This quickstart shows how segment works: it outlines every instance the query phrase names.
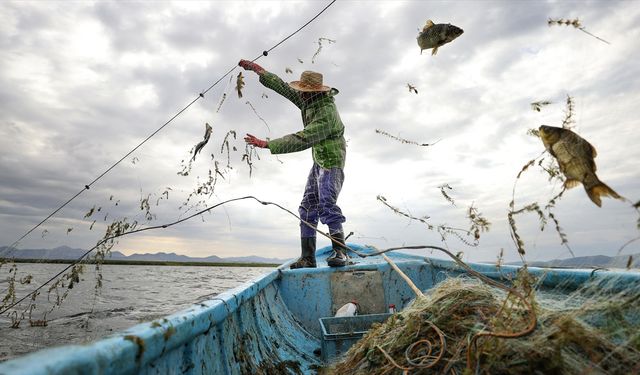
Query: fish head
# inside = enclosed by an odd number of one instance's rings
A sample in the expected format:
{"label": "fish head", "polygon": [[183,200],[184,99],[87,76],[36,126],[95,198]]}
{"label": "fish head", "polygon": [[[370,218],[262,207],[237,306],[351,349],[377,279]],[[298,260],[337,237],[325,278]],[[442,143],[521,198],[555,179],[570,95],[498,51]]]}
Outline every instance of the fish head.
{"label": "fish head", "polygon": [[541,125],[539,128],[540,139],[541,137],[543,144],[547,147],[557,142],[560,138],[561,134],[564,129],[556,127],[544,125]]}
{"label": "fish head", "polygon": [[460,28],[454,25],[448,24],[446,30],[446,34],[445,38],[447,43],[452,41],[464,33],[463,29]]}

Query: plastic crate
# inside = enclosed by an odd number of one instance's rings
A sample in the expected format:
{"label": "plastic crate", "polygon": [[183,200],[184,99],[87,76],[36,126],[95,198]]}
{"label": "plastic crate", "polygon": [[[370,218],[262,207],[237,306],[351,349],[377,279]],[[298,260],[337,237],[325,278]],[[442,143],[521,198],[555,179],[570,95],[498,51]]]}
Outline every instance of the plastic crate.
{"label": "plastic crate", "polygon": [[343,354],[368,331],[373,323],[382,323],[393,314],[387,313],[379,314],[359,315],[351,317],[327,317],[319,319],[322,333],[321,352],[323,361],[328,362]]}

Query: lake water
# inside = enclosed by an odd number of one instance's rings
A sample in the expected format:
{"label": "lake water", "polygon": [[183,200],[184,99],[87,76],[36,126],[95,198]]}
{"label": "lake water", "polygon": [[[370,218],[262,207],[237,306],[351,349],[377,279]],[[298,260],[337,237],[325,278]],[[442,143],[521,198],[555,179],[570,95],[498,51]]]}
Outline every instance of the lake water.
{"label": "lake water", "polygon": [[[48,325],[44,327],[31,327],[28,319],[23,320],[18,328],[11,328],[11,320],[7,313],[0,317],[0,361],[44,348],[57,345],[86,343],[142,322],[150,321],[182,310],[193,304],[209,299],[220,293],[273,270],[269,267],[220,267],[172,266],[103,265],[103,285],[98,296],[94,292],[96,276],[93,265],[86,265],[80,283],[73,288],[64,303],[47,314]],[[66,267],[66,264],[18,264],[18,278],[30,273],[33,277],[30,285],[16,285],[16,297],[20,298]],[[32,320],[42,319],[44,312],[55,306],[47,298],[48,287],[44,287],[36,301],[37,307],[32,313]],[[0,298],[4,297],[7,286],[8,268],[5,264],[0,270]],[[51,293],[50,299],[55,302],[55,293]],[[29,308],[24,301],[21,308]],[[61,293],[66,289],[59,288]]]}

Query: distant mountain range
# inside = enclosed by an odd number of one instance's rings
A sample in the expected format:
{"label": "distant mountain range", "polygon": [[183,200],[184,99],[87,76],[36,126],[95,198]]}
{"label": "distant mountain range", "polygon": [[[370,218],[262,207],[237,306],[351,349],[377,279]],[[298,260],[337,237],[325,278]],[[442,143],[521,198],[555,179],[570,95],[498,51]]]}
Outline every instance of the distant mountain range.
{"label": "distant mountain range", "polygon": [[[549,261],[540,261],[530,262],[528,266],[541,267],[557,267],[578,268],[582,267],[587,268],[591,267],[614,268],[618,268],[622,269],[626,268],[630,257],[632,257],[631,268],[640,268],[640,252],[639,254],[623,255],[613,257],[601,255],[577,257],[562,259],[557,259]],[[514,262],[508,264],[517,265],[521,265],[523,262]]]}
{"label": "distant mountain range", "polygon": [[[118,251],[112,251],[109,259],[114,260],[156,261],[161,262],[199,262],[222,263],[262,263],[281,264],[288,260],[284,259],[272,258],[267,258],[256,256],[250,256],[223,258],[214,255],[207,257],[189,257],[189,256],[163,252],[155,253],[133,254],[128,256]],[[12,249],[6,246],[0,247],[0,258],[32,259],[55,260],[79,259],[87,250],[62,246],[51,249]]]}
{"label": "distant mountain range", "polygon": [[[193,257],[166,252],[134,254],[128,256],[118,251],[112,251],[110,260],[124,260],[158,262],[197,262],[220,263],[259,263],[282,264],[288,259],[268,258],[256,256],[249,256],[222,258],[214,255],[206,257]],[[560,267],[577,268],[581,267],[626,268],[630,255],[611,256],[597,255],[552,260],[548,261],[540,261],[530,262],[528,266],[543,267]],[[51,260],[70,260],[77,259],[84,254],[87,250],[62,246],[51,249],[11,249],[4,245],[0,250],[0,258],[34,259]],[[632,254],[632,268],[640,268],[640,254]],[[511,262],[510,265],[521,265],[521,262]]]}

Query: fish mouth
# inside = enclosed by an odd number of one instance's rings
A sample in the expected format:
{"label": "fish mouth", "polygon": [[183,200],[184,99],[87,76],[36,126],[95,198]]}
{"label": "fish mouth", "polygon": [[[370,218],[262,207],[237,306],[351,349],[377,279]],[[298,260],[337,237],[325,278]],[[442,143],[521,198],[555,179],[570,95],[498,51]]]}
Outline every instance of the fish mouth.
{"label": "fish mouth", "polygon": [[446,38],[447,42],[450,42],[456,39],[465,32],[463,30],[456,27],[452,30],[449,30],[449,31]]}
{"label": "fish mouth", "polygon": [[456,26],[450,25],[449,26],[451,29],[452,27],[452,33],[456,36],[462,35],[464,32],[464,30]]}

